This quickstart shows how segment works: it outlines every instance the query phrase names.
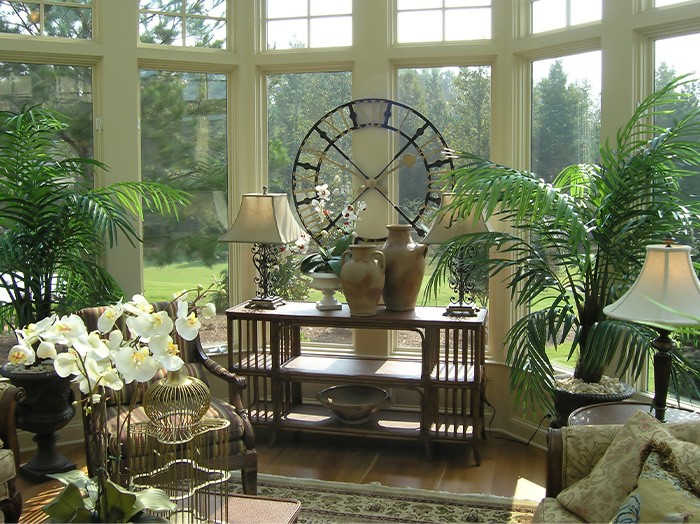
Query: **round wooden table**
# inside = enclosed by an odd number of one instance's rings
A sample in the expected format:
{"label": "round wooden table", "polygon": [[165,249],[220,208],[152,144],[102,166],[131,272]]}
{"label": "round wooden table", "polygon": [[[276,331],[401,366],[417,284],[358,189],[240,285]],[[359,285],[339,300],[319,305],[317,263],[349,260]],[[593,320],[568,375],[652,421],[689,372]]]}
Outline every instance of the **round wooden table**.
{"label": "round wooden table", "polygon": [[[576,410],[571,413],[568,420],[568,425],[590,425],[613,424],[624,424],[633,413],[638,410],[644,410],[654,417],[654,412],[649,403],[639,402],[624,402],[615,402],[595,404],[583,407]],[[666,407],[666,422],[700,421],[700,412],[680,408]]]}

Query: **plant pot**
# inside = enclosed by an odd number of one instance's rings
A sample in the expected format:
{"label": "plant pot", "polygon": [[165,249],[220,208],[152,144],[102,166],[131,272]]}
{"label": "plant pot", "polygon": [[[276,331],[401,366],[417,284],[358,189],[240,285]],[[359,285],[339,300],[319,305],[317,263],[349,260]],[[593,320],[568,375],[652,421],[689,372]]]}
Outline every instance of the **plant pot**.
{"label": "plant pot", "polygon": [[632,396],[635,392],[634,388],[624,383],[624,390],[620,393],[580,393],[558,388],[553,388],[553,394],[555,406],[556,416],[551,422],[550,427],[558,427],[567,426],[569,415],[578,408],[595,404],[610,402],[618,402],[626,399]]}
{"label": "plant pot", "polygon": [[323,293],[323,299],[315,303],[318,310],[338,310],[342,309],[342,305],[335,297],[335,292],[341,289],[341,284],[340,277],[334,273],[320,272],[308,272],[303,274],[312,280],[308,287],[318,290]]}
{"label": "plant pot", "polygon": [[69,378],[63,378],[58,376],[52,366],[48,367],[25,367],[7,363],[0,368],[0,374],[9,379],[14,386],[24,388],[26,397],[16,405],[16,426],[20,429],[34,433],[33,439],[37,445],[37,453],[30,461],[20,467],[20,472],[32,481],[41,482],[48,480],[47,474],[69,471],[75,468],[75,464],[64,456],[56,452],[55,444],[58,439],[56,432],[66,426],[76,413],[73,404],[75,399]]}

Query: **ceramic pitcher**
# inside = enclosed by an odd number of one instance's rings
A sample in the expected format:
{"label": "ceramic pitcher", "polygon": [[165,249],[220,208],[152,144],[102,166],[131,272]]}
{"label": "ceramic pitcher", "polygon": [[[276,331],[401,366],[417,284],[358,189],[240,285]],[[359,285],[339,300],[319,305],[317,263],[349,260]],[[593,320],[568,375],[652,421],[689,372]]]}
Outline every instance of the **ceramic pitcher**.
{"label": "ceramic pitcher", "polygon": [[426,257],[428,246],[414,242],[411,237],[412,226],[407,224],[387,225],[388,236],[381,249],[385,256],[386,263],[385,280],[383,295],[384,302],[387,310],[396,311],[410,311],[414,309],[421,286],[426,266]]}
{"label": "ceramic pitcher", "polygon": [[381,297],[385,279],[385,256],[375,245],[352,245],[342,256],[340,277],[342,288],[352,316],[371,316],[376,314],[377,305]]}

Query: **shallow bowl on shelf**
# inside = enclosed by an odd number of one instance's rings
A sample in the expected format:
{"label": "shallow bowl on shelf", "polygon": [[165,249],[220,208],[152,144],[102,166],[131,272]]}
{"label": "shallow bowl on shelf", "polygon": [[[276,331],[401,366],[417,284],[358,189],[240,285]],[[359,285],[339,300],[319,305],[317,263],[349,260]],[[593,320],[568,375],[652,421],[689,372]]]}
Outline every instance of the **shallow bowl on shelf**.
{"label": "shallow bowl on shelf", "polygon": [[372,413],[377,410],[389,400],[389,394],[385,390],[374,386],[354,385],[341,385],[329,387],[317,393],[318,401],[326,407],[342,422],[348,424],[360,424],[368,421]]}

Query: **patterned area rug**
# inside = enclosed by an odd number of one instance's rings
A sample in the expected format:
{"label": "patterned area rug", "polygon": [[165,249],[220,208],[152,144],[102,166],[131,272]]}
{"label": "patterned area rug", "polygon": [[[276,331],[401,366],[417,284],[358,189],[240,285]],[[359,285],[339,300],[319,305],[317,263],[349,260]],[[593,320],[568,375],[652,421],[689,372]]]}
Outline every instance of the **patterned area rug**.
{"label": "patterned area rug", "polygon": [[408,488],[394,488],[373,484],[356,484],[324,481],[258,474],[258,495],[276,498],[298,499],[301,503],[302,510],[298,520],[300,524],[355,523],[370,523],[374,522],[405,523],[525,522],[531,522],[538,502],[519,500],[491,495],[450,493]]}

